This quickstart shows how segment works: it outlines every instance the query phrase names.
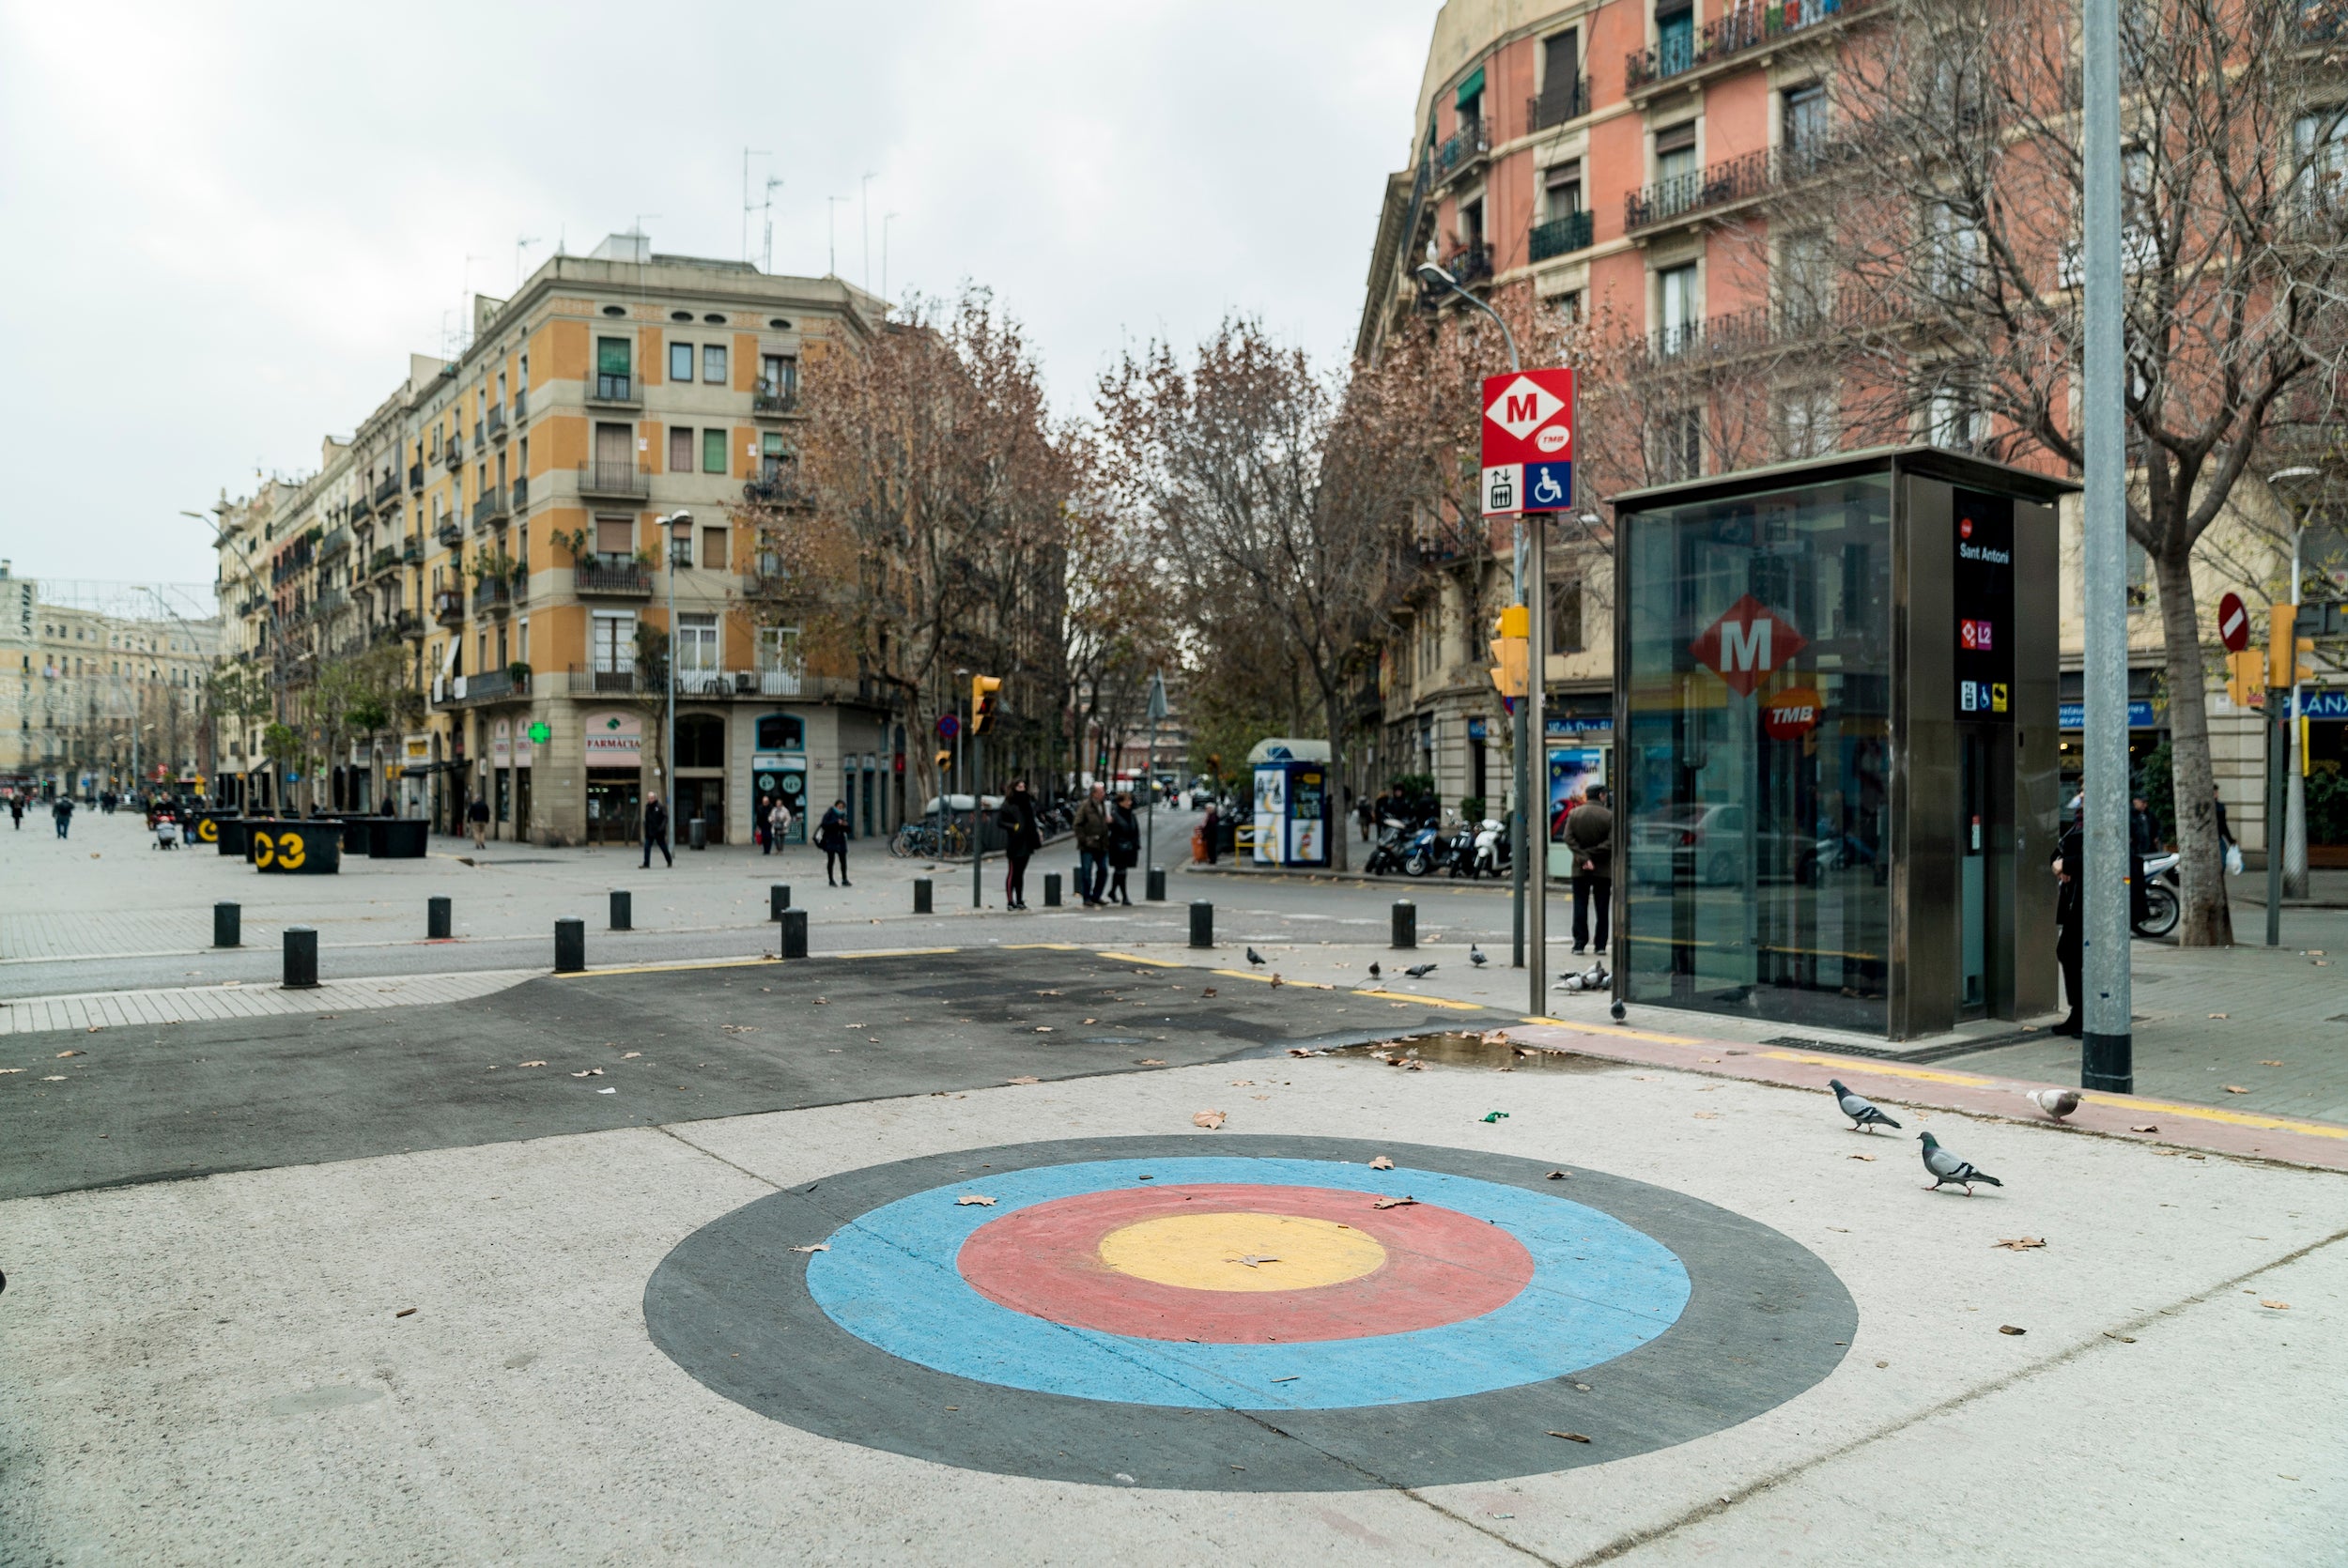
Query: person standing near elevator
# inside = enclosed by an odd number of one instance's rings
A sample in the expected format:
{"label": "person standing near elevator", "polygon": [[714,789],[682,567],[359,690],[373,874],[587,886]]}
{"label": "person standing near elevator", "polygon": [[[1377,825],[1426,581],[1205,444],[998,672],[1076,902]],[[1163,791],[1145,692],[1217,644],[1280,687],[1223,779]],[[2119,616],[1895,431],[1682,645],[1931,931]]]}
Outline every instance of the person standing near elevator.
{"label": "person standing near elevator", "polygon": [[2053,1033],[2079,1038],[2083,1031],[2083,936],[2084,905],[2078,874],[2084,863],[2082,828],[2075,821],[2060,837],[2051,866],[2058,882],[2056,918],[2056,954],[2062,976],[2068,1013]]}
{"label": "person standing near elevator", "polygon": [[[1609,945],[1611,918],[1614,821],[1605,786],[1591,785],[1583,803],[1568,813],[1563,829],[1572,863],[1573,915],[1573,953],[1583,954],[1591,938],[1590,905],[1596,903],[1595,952],[1604,955]],[[1542,857],[1536,845],[1532,867],[1540,869]]]}

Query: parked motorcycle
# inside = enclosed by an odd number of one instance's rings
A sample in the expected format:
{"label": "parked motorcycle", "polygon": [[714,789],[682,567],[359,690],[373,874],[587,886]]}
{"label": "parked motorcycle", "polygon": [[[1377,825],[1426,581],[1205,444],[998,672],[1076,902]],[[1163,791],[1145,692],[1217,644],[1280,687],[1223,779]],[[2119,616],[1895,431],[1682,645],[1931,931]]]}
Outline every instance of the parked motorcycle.
{"label": "parked motorcycle", "polygon": [[1405,849],[1412,835],[1408,825],[1398,819],[1388,816],[1381,819],[1379,837],[1366,859],[1363,869],[1366,874],[1390,874],[1403,871]]}
{"label": "parked motorcycle", "polygon": [[1444,849],[1444,841],[1437,827],[1429,822],[1407,834],[1401,853],[1403,872],[1411,877],[1426,877],[1435,869]]}
{"label": "parked motorcycle", "polygon": [[1488,875],[1505,879],[1510,868],[1510,842],[1506,824],[1498,819],[1487,818],[1481,822],[1474,841],[1474,856],[1470,871],[1471,878]]}
{"label": "parked motorcycle", "polygon": [[2177,869],[2181,856],[2174,852],[2147,856],[2142,864],[2145,883],[2142,918],[2132,921],[2132,930],[2138,937],[2161,938],[2172,934],[2179,921],[2181,911]]}
{"label": "parked motorcycle", "polygon": [[1475,876],[1476,826],[1462,819],[1444,836],[1437,863],[1446,875],[1456,878]]}

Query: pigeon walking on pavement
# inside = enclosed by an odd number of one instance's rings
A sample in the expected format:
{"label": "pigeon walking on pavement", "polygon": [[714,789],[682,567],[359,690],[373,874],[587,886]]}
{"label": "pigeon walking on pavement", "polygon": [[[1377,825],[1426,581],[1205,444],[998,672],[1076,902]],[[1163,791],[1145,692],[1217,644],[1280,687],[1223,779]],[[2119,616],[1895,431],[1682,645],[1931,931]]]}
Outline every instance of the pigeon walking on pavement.
{"label": "pigeon walking on pavement", "polygon": [[1431,961],[1407,968],[1404,972],[1407,976],[1415,979],[1422,978],[1439,967],[1436,962]]}
{"label": "pigeon walking on pavement", "polygon": [[1250,945],[1245,948],[1245,956],[1248,962],[1255,967],[1261,967],[1268,961],[1255,949]]}
{"label": "pigeon walking on pavement", "polygon": [[1371,961],[1367,968],[1368,977],[1374,982],[1380,980],[1382,976],[1382,966],[1376,961]]}
{"label": "pigeon walking on pavement", "polygon": [[1482,967],[1489,961],[1488,957],[1476,945],[1472,942],[1469,957],[1472,966]]}
{"label": "pigeon walking on pavement", "polygon": [[1896,1130],[1901,1129],[1901,1124],[1882,1112],[1869,1100],[1852,1091],[1839,1080],[1830,1080],[1830,1086],[1835,1094],[1842,1113],[1853,1120],[1852,1130],[1860,1130],[1877,1125],[1888,1126]]}
{"label": "pigeon walking on pavement", "polygon": [[1963,1185],[1969,1198],[1972,1193],[1972,1184],[1978,1182],[2002,1187],[2000,1180],[1979,1170],[1970,1163],[1941,1148],[1931,1131],[1925,1130],[1918,1134],[1922,1144],[1922,1155],[1926,1170],[1937,1178],[1926,1190],[1935,1191],[1951,1181]]}
{"label": "pigeon walking on pavement", "polygon": [[2081,1100],[2080,1092],[2077,1088],[2061,1087],[2057,1088],[2043,1088],[2025,1091],[2025,1098],[2050,1118],[2060,1120],[2076,1111]]}

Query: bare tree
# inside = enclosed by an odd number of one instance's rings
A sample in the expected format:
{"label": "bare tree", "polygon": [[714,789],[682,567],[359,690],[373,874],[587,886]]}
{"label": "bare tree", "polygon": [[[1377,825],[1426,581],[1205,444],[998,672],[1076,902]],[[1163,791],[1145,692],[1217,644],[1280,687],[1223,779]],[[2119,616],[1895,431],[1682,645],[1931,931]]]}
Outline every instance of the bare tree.
{"label": "bare tree", "polygon": [[[2293,0],[2140,0],[2123,7],[2123,79],[2128,534],[2147,552],[2159,595],[2183,870],[2185,944],[2230,943],[2205,709],[2205,635],[2191,572],[2206,535],[2292,428],[2329,425],[2342,383],[2343,285],[2348,285],[2348,129],[2340,107],[2343,76],[2325,49],[2333,8]],[[1842,142],[1859,154],[1806,170],[1773,207],[1766,242],[1783,254],[1793,238],[1816,248],[1836,300],[1826,312],[1844,352],[1838,387],[1846,440],[1906,434],[2078,473],[2085,456],[2076,394],[2083,335],[2078,233],[2083,180],[2076,37],[2062,14],[2027,0],[1944,0],[1891,13],[1844,54],[1831,79]]]}

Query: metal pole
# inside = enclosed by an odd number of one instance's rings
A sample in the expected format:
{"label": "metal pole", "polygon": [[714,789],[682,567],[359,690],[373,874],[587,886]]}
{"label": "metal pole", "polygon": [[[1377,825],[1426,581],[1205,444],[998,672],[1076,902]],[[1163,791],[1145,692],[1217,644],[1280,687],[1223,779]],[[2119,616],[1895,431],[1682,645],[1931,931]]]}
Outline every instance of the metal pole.
{"label": "metal pole", "polygon": [[[973,874],[972,888],[972,905],[974,909],[982,907],[981,873],[981,837],[983,824],[982,799],[979,792],[981,781],[977,775],[982,773],[982,736],[973,736],[974,766],[971,783],[973,803],[970,821]],[[977,709],[974,702],[973,709],[974,727]]]}
{"label": "metal pole", "polygon": [[[1512,936],[1511,966],[1523,968],[1525,961],[1525,892],[1530,846],[1531,775],[1526,705],[1521,698],[1512,715],[1515,807],[1510,830]],[[1516,603],[1524,605],[1526,546],[1522,517],[1521,514],[1515,530],[1512,561]]]}
{"label": "metal pole", "polygon": [[1528,678],[1523,707],[1532,753],[1526,764],[1531,790],[1526,801],[1528,828],[1534,820],[1531,812],[1537,807],[1539,828],[1527,833],[1526,899],[1527,970],[1530,1001],[1527,1009],[1535,1016],[1546,1016],[1546,971],[1547,794],[1548,774],[1545,739],[1545,672],[1548,634],[1545,580],[1547,514],[1531,514],[1526,516],[1527,571],[1523,579],[1528,613]]}
{"label": "metal pole", "polygon": [[2294,507],[2292,598],[2294,613],[2284,780],[2286,803],[2283,846],[2284,895],[2303,899],[2309,893],[2305,783],[2306,761],[2303,751],[2301,716],[2304,712],[2300,669],[2296,647],[2300,619],[2295,610],[2303,605],[2302,543],[2305,516]]}
{"label": "metal pole", "polygon": [[2085,632],[2082,814],[2085,822],[2082,1087],[2123,1093],[2133,1092],[2128,807],[2125,460],[2124,438],[2119,102],[2118,0],[2083,0],[2083,110],[2085,327],[2081,407],[2085,439]]}
{"label": "metal pole", "polygon": [[661,523],[667,575],[668,605],[668,654],[665,660],[666,694],[663,794],[667,809],[667,830],[672,842],[677,828],[676,767],[674,738],[676,668],[680,652],[674,586],[676,546],[671,519],[664,517]]}
{"label": "metal pole", "polygon": [[[1154,760],[1158,720],[1153,715],[1151,722],[1149,746],[1145,761],[1144,786],[1148,801],[1145,823],[1145,853],[1143,859],[1145,870],[1154,866],[1154,815],[1156,804],[1154,771]],[[1324,820],[1327,814],[1324,802]]]}
{"label": "metal pole", "polygon": [[2266,787],[2266,877],[2265,945],[2280,946],[2280,910],[2283,894],[2283,858],[2278,827],[2285,816],[2287,789],[2285,770],[2291,720],[2283,711],[2280,689],[2269,688],[2267,703]]}

